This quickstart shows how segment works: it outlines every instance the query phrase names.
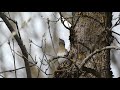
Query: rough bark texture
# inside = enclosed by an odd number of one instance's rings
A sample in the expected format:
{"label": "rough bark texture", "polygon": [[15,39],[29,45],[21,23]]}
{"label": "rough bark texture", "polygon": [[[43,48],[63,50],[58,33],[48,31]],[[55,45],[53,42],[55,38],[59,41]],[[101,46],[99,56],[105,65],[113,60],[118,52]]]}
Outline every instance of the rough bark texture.
{"label": "rough bark texture", "polygon": [[[110,50],[106,50],[96,54],[81,68],[79,68],[79,66],[85,57],[86,57],[95,50],[97,49],[101,49],[102,48],[110,45],[109,36],[110,38],[111,34],[107,28],[109,28],[111,27],[112,13],[110,12],[74,12],[73,15],[72,26],[70,30],[70,50],[68,58],[67,65],[65,61],[63,66],[62,64],[58,67],[58,71],[55,72],[55,77],[68,78],[68,77],[91,78],[111,78],[112,76],[112,74],[110,70]],[[68,61],[70,62],[72,63],[68,63]]]}

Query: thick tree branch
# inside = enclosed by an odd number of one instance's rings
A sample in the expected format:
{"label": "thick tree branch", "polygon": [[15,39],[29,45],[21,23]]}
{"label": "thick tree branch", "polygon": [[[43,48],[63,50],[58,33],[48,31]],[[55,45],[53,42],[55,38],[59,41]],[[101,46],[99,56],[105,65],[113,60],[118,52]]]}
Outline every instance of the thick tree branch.
{"label": "thick tree branch", "polygon": [[[25,66],[27,75],[27,78],[31,78],[31,73],[28,60],[27,61],[28,57],[28,56],[26,48],[19,36],[16,34],[15,33],[14,37],[16,40],[22,52],[24,61],[25,62]],[[11,33],[14,33],[15,31],[10,23],[7,18],[6,15],[5,15],[1,12],[0,11],[0,16],[7,26]]]}

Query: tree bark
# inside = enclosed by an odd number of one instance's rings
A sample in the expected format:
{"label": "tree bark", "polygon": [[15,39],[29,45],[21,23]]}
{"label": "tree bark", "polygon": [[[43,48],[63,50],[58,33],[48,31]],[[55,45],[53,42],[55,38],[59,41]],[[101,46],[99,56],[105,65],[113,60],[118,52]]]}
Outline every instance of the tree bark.
{"label": "tree bark", "polygon": [[105,50],[100,52],[96,54],[86,62],[84,66],[80,67],[79,66],[87,56],[93,52],[97,49],[101,49],[102,48],[110,45],[110,41],[111,33],[109,29],[112,25],[111,21],[112,19],[112,13],[110,12],[73,12],[72,25],[72,26],[70,29],[70,51],[68,57],[67,57],[69,62],[72,62],[67,65],[67,67],[65,62],[64,61],[64,65],[60,65],[58,68],[58,71],[55,72],[55,77],[59,77],[64,78],[73,77],[73,78],[77,77],[82,78],[110,78],[112,77],[112,73],[110,70],[110,50]]}

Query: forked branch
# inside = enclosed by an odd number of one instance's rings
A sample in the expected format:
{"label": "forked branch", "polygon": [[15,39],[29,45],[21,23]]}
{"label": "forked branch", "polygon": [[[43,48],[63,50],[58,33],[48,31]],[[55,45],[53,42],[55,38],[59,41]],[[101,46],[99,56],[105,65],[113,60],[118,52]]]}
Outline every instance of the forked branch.
{"label": "forked branch", "polygon": [[[19,36],[16,34],[13,35],[19,46],[22,52],[24,61],[25,62],[25,66],[27,75],[27,78],[31,78],[31,73],[28,60],[28,56],[26,48]],[[4,13],[0,12],[0,16],[8,28],[12,34],[15,32],[14,28],[12,26]]]}

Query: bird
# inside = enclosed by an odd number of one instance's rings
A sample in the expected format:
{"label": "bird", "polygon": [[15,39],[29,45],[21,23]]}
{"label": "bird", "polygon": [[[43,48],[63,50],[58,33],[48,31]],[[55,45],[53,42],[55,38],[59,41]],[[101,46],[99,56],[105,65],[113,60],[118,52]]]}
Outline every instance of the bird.
{"label": "bird", "polygon": [[[58,49],[57,56],[62,57],[66,56],[68,53],[67,49],[65,48],[65,44],[64,40],[63,40],[59,38],[59,45]],[[64,58],[60,58],[58,59],[59,63],[65,62],[63,61],[67,60]]]}
{"label": "bird", "polygon": [[65,49],[65,44],[64,40],[63,40],[59,38],[59,46],[57,56],[65,56],[68,52],[66,48]]}

